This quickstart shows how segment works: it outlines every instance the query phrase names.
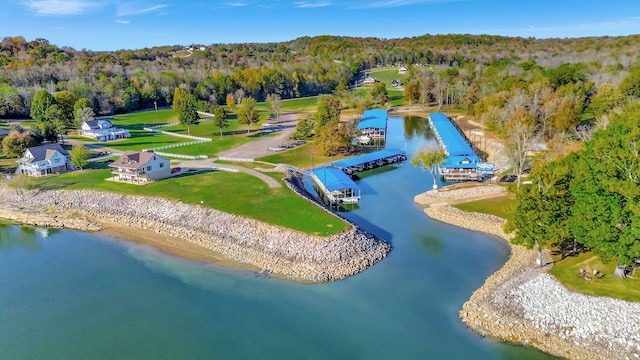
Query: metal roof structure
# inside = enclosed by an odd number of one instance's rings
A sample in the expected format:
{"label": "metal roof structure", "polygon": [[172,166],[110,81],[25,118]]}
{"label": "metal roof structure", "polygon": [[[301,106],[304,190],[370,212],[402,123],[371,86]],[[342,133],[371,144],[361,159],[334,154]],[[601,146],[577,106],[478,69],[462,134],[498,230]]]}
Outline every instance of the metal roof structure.
{"label": "metal roof structure", "polygon": [[359,191],[359,188],[351,178],[350,178],[339,169],[334,167],[326,166],[317,168],[311,170],[317,179],[321,181],[326,189],[331,192],[335,191],[339,191],[345,189],[352,189],[355,191]]}
{"label": "metal roof structure", "polygon": [[364,111],[364,112],[358,124],[357,129],[386,129],[388,116],[388,111],[384,109],[372,109]]}
{"label": "metal roof structure", "polygon": [[459,131],[453,124],[447,116],[441,113],[431,113],[429,116],[433,127],[440,139],[443,147],[449,156],[477,156],[466,140]]}
{"label": "metal roof structure", "polygon": [[355,166],[369,162],[373,162],[384,158],[398,156],[406,154],[404,151],[396,148],[392,148],[390,149],[386,149],[374,152],[340,160],[332,162],[331,164],[339,168],[346,168],[350,167]]}

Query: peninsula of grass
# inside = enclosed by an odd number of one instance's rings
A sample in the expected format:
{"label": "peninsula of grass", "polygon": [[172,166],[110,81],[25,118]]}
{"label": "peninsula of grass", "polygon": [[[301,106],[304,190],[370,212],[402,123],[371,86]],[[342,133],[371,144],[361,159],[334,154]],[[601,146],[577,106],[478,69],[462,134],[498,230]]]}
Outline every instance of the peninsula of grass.
{"label": "peninsula of grass", "polygon": [[514,204],[514,196],[511,194],[506,194],[504,195],[480,200],[454,204],[452,206],[464,211],[494,215],[504,219],[508,217]]}
{"label": "peninsula of grass", "polygon": [[309,234],[324,235],[332,235],[348,229],[347,223],[293,193],[288,187],[270,188],[261,180],[247,174],[218,171],[214,171],[186,174],[143,185],[137,185],[104,180],[111,177],[110,171],[102,164],[92,164],[93,167],[103,167],[72,172],[40,179],[28,179],[29,187],[45,189],[60,189],[73,190],[86,189],[112,192],[122,194],[156,197],[179,200],[185,203],[205,206],[233,214],[254,219]]}

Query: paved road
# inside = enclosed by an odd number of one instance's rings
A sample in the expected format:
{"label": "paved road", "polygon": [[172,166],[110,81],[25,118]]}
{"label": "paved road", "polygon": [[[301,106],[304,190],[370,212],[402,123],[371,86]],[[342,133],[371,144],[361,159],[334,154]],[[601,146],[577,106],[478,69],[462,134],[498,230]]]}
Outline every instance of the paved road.
{"label": "paved road", "polygon": [[287,142],[288,138],[294,133],[299,118],[299,114],[292,113],[294,114],[284,114],[280,115],[278,123],[273,122],[273,124],[278,126],[279,130],[276,132],[276,136],[271,135],[262,137],[261,139],[254,141],[218,154],[218,157],[224,158],[253,159],[272,154],[274,152],[267,149],[271,148],[275,148],[284,143]]}

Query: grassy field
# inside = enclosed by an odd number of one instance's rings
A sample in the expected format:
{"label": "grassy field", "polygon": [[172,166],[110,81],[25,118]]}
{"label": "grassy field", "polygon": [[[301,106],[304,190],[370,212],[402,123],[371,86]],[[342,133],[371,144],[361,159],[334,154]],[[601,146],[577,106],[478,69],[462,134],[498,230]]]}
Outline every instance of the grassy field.
{"label": "grassy field", "polygon": [[506,195],[487,199],[456,204],[453,206],[464,211],[471,212],[475,212],[494,215],[503,218],[507,218],[514,204],[514,197],[511,193]]}
{"label": "grassy field", "polygon": [[345,158],[345,156],[332,156],[332,157],[320,155],[321,152],[314,143],[308,143],[308,144],[284,151],[275,153],[271,155],[259,158],[257,160],[276,164],[285,163],[300,168],[311,168],[316,166]]}
{"label": "grassy field", "polygon": [[[615,263],[603,264],[600,262],[597,256],[591,253],[584,253],[577,256],[572,256],[561,259],[559,256],[553,259],[556,261],[549,272],[553,275],[570,290],[589,295],[613,297],[628,301],[640,302],[640,278],[617,279],[613,275],[616,265]],[[594,269],[605,275],[602,278],[592,277],[592,280],[588,281],[578,276],[580,269],[584,269],[589,275]]]}
{"label": "grassy field", "polygon": [[404,81],[408,76],[407,74],[398,74],[398,67],[391,67],[387,68],[373,69],[368,73],[380,81],[385,83],[389,89],[391,87],[391,82],[395,79]]}
{"label": "grassy field", "polygon": [[97,163],[87,169],[50,177],[35,179],[28,179],[31,187],[47,189],[93,189],[125,194],[159,197],[178,200],[192,204],[200,204],[226,212],[255,219],[310,234],[328,235],[344,231],[348,227],[346,223],[296,195],[285,186],[275,189],[269,187],[261,180],[247,174],[218,171],[213,171],[187,174],[144,185],[137,185],[107,181],[111,175],[105,164]]}

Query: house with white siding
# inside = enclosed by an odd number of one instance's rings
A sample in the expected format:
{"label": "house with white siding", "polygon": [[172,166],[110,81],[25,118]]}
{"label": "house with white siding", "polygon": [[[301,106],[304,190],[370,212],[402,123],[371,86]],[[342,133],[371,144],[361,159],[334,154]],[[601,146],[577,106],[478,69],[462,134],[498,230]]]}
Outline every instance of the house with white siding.
{"label": "house with white siding", "polygon": [[142,152],[129,152],[122,155],[121,158],[109,164],[111,171],[113,180],[136,183],[140,184],[163,179],[171,176],[170,161],[151,151],[144,151]]}
{"label": "house with white siding", "polygon": [[128,138],[131,136],[128,130],[114,127],[110,120],[104,119],[97,119],[95,120],[83,121],[80,129],[78,129],[78,135],[91,138],[94,140],[105,141]]}
{"label": "house with white siding", "polygon": [[18,167],[15,174],[23,174],[36,177],[62,173],[76,168],[71,163],[71,159],[69,153],[59,144],[47,144],[26,149],[24,154],[18,161]]}

